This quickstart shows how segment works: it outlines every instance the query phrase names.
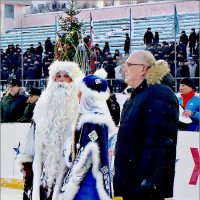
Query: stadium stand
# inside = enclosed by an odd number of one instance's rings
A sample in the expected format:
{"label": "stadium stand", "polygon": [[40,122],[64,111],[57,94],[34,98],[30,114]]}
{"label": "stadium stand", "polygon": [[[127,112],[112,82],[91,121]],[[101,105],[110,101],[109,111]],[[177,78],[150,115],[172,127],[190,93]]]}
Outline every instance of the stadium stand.
{"label": "stadium stand", "polygon": [[[47,37],[50,37],[52,41],[56,39],[56,28],[55,24],[51,24],[53,25],[33,26],[18,28],[16,28],[9,30],[4,34],[1,35],[1,49],[6,49],[9,43],[14,45],[18,43],[21,47],[23,51],[27,49],[30,45],[30,43],[36,47],[38,42],[42,42],[43,46]],[[143,41],[143,36],[147,28],[147,27],[151,27],[153,34],[155,31],[159,32],[160,42],[166,41],[167,42],[174,41],[174,37],[172,33],[173,21],[173,15],[166,15],[160,16],[154,16],[141,18],[137,19],[133,19],[133,27],[134,25],[132,44],[132,51],[139,50],[144,48]],[[101,49],[106,41],[109,42],[111,49],[112,54],[115,49],[119,49],[123,54],[123,48],[125,37],[125,33],[129,33],[129,18],[120,18],[122,19],[99,20],[94,21],[94,28],[95,32],[94,43],[98,43]],[[199,29],[199,25],[200,21],[199,17],[199,13],[188,13],[186,14],[179,14],[179,21],[180,31],[185,30],[186,34],[189,35],[191,28]],[[89,22],[84,22],[85,35],[89,34]],[[177,39],[179,39],[180,34],[177,34]]]}

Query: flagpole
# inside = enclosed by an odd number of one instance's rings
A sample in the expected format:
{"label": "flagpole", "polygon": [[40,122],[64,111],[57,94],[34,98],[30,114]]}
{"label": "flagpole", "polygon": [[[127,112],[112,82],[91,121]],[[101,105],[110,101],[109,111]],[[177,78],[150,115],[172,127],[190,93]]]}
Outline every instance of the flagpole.
{"label": "flagpole", "polygon": [[130,42],[130,54],[132,52],[131,45],[132,41],[131,43],[132,37],[132,19],[131,21],[132,16],[131,11],[131,7],[130,10],[130,20],[129,24],[130,22],[129,28],[130,26],[129,30]]}
{"label": "flagpole", "polygon": [[176,30],[175,33],[175,61],[174,59],[175,63],[175,93],[177,93],[177,60],[176,55],[177,51],[176,53],[177,50],[176,45]]}
{"label": "flagpole", "polygon": [[93,34],[94,36],[93,31],[94,27],[93,26],[93,21],[91,11],[90,13],[90,34],[91,42],[91,46],[93,46]]}
{"label": "flagpole", "polygon": [[178,90],[177,85],[177,73],[176,75],[177,71],[177,66],[176,51],[177,51],[176,48],[176,38],[177,26],[176,22],[177,23],[176,21],[177,15],[176,7],[175,0],[174,1],[174,35],[175,39],[174,54],[174,60],[175,64],[174,68],[175,72],[174,74],[175,82],[175,93],[177,93],[177,88]]}
{"label": "flagpole", "polygon": [[58,23],[57,16],[55,16],[55,40],[59,39],[58,38]]}
{"label": "flagpole", "polygon": [[23,55],[23,29],[22,18],[21,21],[21,78],[22,86],[23,88],[25,84],[24,83],[23,77],[24,73],[23,74],[24,70]]}

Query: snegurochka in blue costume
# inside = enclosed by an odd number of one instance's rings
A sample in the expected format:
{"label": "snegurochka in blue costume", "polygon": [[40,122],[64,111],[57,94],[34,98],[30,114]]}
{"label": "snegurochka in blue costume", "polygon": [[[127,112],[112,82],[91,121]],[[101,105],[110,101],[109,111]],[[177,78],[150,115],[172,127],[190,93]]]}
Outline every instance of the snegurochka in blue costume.
{"label": "snegurochka in blue costume", "polygon": [[71,168],[65,176],[64,181],[59,200],[107,200],[111,199],[111,186],[108,153],[108,137],[115,133],[115,126],[107,106],[106,101],[109,97],[107,81],[103,78],[106,78],[106,70],[100,69],[93,75],[89,75],[81,80],[79,86],[80,90],[79,94],[80,104],[80,113],[72,135],[72,150],[71,155],[66,157],[68,165],[70,164],[69,160],[71,160]]}

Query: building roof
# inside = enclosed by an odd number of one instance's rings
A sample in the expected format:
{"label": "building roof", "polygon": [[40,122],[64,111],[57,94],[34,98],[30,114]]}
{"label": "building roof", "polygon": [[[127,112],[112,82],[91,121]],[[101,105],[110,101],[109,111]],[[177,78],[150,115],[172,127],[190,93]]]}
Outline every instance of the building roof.
{"label": "building roof", "polygon": [[32,4],[32,0],[14,0],[10,1],[6,0],[1,0],[1,3],[8,4],[17,4],[30,5]]}

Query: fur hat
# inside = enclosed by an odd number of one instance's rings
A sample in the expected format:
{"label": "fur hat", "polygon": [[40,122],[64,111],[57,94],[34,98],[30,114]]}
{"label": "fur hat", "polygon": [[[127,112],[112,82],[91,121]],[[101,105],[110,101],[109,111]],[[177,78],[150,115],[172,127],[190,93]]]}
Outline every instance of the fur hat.
{"label": "fur hat", "polygon": [[37,88],[30,88],[29,92],[28,90],[29,95],[33,95],[40,96],[41,94],[41,90]]}
{"label": "fur hat", "polygon": [[107,90],[108,86],[107,80],[104,79],[107,77],[107,72],[103,69],[98,69],[93,75],[89,75],[82,79],[80,86],[80,90],[86,95],[94,96],[96,98],[100,98],[107,99],[109,98],[109,94]]}
{"label": "fur hat", "polygon": [[83,77],[82,72],[77,63],[68,61],[59,61],[57,60],[55,61],[50,65],[49,70],[49,81],[54,81],[57,73],[63,71],[67,73],[72,79],[73,81],[77,78],[82,75]]}
{"label": "fur hat", "polygon": [[183,84],[188,86],[189,87],[193,88],[193,83],[192,79],[188,78],[185,78],[181,80],[180,84]]}

